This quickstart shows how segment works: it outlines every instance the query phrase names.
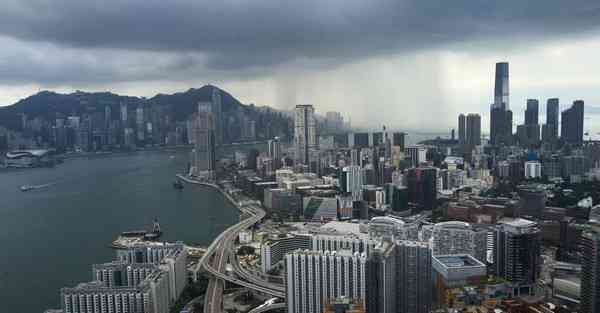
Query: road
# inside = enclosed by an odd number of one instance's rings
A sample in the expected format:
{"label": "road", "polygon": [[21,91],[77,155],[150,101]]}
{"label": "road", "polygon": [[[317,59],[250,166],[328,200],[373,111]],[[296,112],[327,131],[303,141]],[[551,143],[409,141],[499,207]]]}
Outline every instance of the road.
{"label": "road", "polygon": [[[225,280],[241,286],[266,294],[281,298],[285,298],[284,287],[282,284],[273,283],[253,274],[242,267],[237,260],[234,249],[234,242],[239,233],[257,223],[264,218],[265,214],[264,210],[254,201],[250,200],[245,200],[239,201],[235,199],[218,185],[192,180],[182,175],[177,175],[178,178],[186,182],[194,184],[199,184],[215,188],[222,192],[231,202],[235,204],[242,214],[248,215],[249,217],[228,228],[220,234],[211,244],[207,249],[206,252],[193,270],[195,280],[202,268],[212,275],[209,283],[205,299],[204,313],[209,313],[222,312],[222,298]],[[233,275],[226,273],[226,267],[230,259],[232,262]]]}

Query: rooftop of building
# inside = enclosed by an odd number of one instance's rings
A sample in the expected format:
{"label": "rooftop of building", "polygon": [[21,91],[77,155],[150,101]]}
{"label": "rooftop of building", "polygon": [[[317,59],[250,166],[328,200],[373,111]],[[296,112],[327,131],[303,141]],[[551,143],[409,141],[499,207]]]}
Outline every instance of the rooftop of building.
{"label": "rooftop of building", "polygon": [[521,218],[503,218],[497,222],[500,224],[511,226],[517,228],[525,228],[534,227],[538,224],[537,223],[533,221]]}
{"label": "rooftop of building", "polygon": [[462,255],[443,255],[433,256],[433,259],[438,261],[439,263],[448,268],[453,268],[476,267],[483,267],[487,266],[470,255],[464,254]]}

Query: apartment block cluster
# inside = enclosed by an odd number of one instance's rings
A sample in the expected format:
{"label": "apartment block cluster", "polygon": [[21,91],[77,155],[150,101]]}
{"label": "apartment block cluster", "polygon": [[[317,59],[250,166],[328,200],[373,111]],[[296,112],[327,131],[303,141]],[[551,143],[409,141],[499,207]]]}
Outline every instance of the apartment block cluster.
{"label": "apartment block cluster", "polygon": [[187,262],[187,252],[182,243],[138,243],[128,248],[116,250],[116,260],[107,263],[93,264],[92,269],[91,281],[78,284],[74,287],[68,287],[60,289],[61,308],[56,310],[48,310],[47,313],[102,313],[106,312],[123,313],[168,313],[172,304],[177,300],[188,283]]}

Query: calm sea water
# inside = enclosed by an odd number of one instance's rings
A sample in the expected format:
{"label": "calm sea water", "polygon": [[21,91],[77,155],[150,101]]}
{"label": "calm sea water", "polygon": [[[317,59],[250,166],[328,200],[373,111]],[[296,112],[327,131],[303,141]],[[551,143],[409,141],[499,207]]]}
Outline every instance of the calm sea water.
{"label": "calm sea water", "polygon": [[[153,219],[158,218],[167,241],[181,240],[187,243],[207,244],[223,230],[238,220],[238,212],[218,193],[205,187],[188,186],[182,191],[173,189],[174,174],[185,170],[188,159],[189,151],[165,151],[118,155],[89,159],[71,159],[55,168],[0,171],[0,312],[39,313],[46,309],[59,307],[59,288],[91,280],[91,264],[111,261],[115,252],[107,246],[122,231],[149,228]],[[24,184],[38,185],[52,183],[48,188],[22,192],[18,188]]]}

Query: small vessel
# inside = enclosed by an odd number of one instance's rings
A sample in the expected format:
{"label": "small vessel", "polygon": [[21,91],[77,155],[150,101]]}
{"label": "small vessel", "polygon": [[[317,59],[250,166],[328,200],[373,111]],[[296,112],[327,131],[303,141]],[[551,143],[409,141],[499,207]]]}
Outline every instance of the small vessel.
{"label": "small vessel", "polygon": [[36,189],[39,189],[51,186],[53,184],[44,184],[42,185],[24,185],[20,187],[20,190],[24,192]]}
{"label": "small vessel", "polygon": [[182,182],[178,180],[177,179],[174,183],[173,181],[173,187],[176,189],[180,189],[180,190],[184,188],[184,186]]}
{"label": "small vessel", "polygon": [[35,189],[34,186],[28,185],[24,185],[20,187],[20,190],[24,192],[27,191],[34,189]]}

